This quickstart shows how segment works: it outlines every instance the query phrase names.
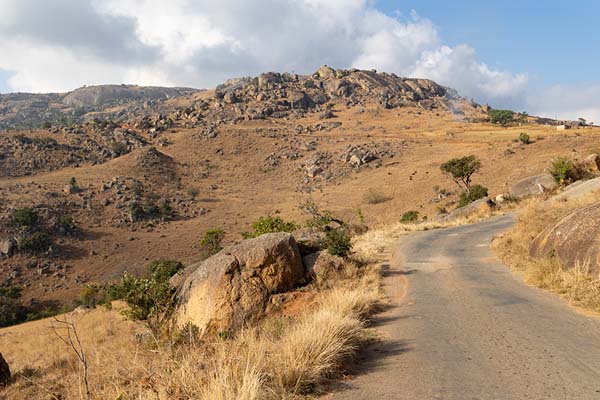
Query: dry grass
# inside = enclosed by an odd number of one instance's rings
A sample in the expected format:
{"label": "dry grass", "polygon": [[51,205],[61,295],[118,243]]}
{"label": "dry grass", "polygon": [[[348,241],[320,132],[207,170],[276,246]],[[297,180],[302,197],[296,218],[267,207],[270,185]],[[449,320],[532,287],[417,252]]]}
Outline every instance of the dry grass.
{"label": "dry grass", "polygon": [[531,201],[519,216],[517,224],[513,229],[494,240],[493,247],[501,259],[507,264],[522,274],[528,283],[551,291],[559,295],[575,305],[593,311],[600,311],[600,277],[592,276],[589,272],[589,266],[580,264],[571,269],[565,269],[557,258],[531,258],[529,250],[531,244],[535,237],[547,227],[556,223],[575,209],[596,202],[598,198],[598,193],[592,193],[580,198],[574,199],[560,199],[545,201]]}
{"label": "dry grass", "polygon": [[353,251],[362,257],[373,260],[381,260],[382,257],[389,252],[393,244],[402,236],[412,232],[423,231],[459,226],[475,223],[513,210],[520,204],[528,204],[531,200],[521,203],[508,203],[499,207],[487,210],[483,209],[475,212],[466,217],[459,217],[448,219],[438,218],[431,221],[425,221],[418,223],[404,223],[400,222],[382,227],[378,229],[372,229],[365,233],[353,239]]}
{"label": "dry grass", "polygon": [[[319,384],[339,373],[342,361],[353,355],[362,344],[373,337],[366,325],[367,318],[376,310],[382,299],[379,286],[379,270],[373,266],[358,270],[348,279],[339,281],[336,287],[319,293],[317,302],[296,318],[280,317],[266,320],[260,326],[244,329],[232,338],[213,337],[199,341],[192,340],[183,344],[158,344],[148,335],[144,341],[136,340],[136,333],[145,332],[144,325],[125,320],[118,312],[125,306],[116,303],[114,310],[97,309],[81,314],[71,314],[67,317],[73,321],[82,339],[83,348],[89,359],[90,399],[215,399],[240,400],[299,398],[315,390]],[[48,319],[0,330],[0,347],[16,375],[16,381],[0,394],[12,399],[75,399],[86,398],[81,383],[81,368],[67,348],[60,343],[50,330]]]}

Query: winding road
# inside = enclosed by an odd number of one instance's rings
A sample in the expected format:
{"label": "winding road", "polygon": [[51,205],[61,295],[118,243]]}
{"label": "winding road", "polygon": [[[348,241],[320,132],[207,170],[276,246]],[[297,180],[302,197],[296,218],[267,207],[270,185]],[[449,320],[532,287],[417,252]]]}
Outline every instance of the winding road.
{"label": "winding road", "polygon": [[600,319],[580,314],[555,295],[525,284],[493,255],[489,248],[492,237],[513,225],[513,217],[509,215],[466,226],[416,233],[404,237],[389,265],[384,266],[384,284],[392,302],[391,308],[378,316],[374,324],[387,338],[364,352],[353,377],[338,387],[334,399],[476,400],[547,399],[572,400],[600,399]]}

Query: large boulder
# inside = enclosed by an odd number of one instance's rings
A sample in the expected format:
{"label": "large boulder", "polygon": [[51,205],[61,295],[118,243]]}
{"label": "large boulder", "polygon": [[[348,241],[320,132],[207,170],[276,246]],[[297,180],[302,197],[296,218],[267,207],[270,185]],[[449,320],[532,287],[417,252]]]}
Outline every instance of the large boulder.
{"label": "large boulder", "polygon": [[588,264],[591,272],[596,274],[600,273],[600,223],[600,202],[577,209],[553,225],[548,227],[535,238],[530,247],[530,254],[534,257],[545,257],[551,255],[556,256],[567,269],[580,265]]}
{"label": "large boulder", "polygon": [[292,235],[295,239],[298,245],[301,255],[304,256],[317,252],[322,249],[325,238],[325,234],[322,230],[315,228],[301,228],[292,232]]}
{"label": "large boulder", "polygon": [[511,186],[510,191],[510,195],[515,198],[519,199],[531,196],[539,195],[556,189],[558,185],[556,181],[552,175],[548,173],[544,173],[542,174],[533,176],[522,179]]}
{"label": "large boulder", "polygon": [[304,256],[302,260],[308,275],[318,281],[323,281],[329,279],[334,279],[342,275],[345,267],[345,263],[343,258],[329,254],[327,251],[320,251]]}
{"label": "large boulder", "polygon": [[305,110],[311,108],[315,104],[309,95],[303,91],[293,90],[288,93],[288,100],[291,105],[293,109],[300,109]]}
{"label": "large boulder", "polygon": [[289,290],[296,286],[306,275],[297,245],[293,237],[287,233],[272,233],[244,241],[239,244],[226,249],[201,263],[185,280],[178,290],[177,295],[176,321],[180,327],[190,322],[196,325],[202,333],[234,330],[250,322],[256,321],[263,314],[271,295]]}
{"label": "large boulder", "polygon": [[5,386],[10,383],[11,379],[11,374],[10,369],[7,362],[6,362],[1,353],[0,354],[0,386]]}

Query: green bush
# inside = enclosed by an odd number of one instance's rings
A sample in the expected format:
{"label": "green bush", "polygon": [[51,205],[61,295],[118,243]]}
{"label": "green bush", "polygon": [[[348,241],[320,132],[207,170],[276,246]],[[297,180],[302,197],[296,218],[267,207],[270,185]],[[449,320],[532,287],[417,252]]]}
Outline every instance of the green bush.
{"label": "green bush", "polygon": [[324,247],[326,248],[329,253],[336,256],[345,257],[351,249],[352,247],[350,234],[343,228],[332,228],[325,231]]}
{"label": "green bush", "polygon": [[252,224],[253,232],[243,232],[242,235],[245,239],[254,238],[267,233],[282,232],[286,232],[290,233],[299,228],[299,225],[293,222],[285,222],[282,218],[278,217],[267,216],[260,218]]}
{"label": "green bush", "polygon": [[498,123],[504,126],[511,125],[514,121],[514,112],[510,110],[500,110],[490,109],[488,113],[490,118],[490,122],[494,124]]}
{"label": "green bush", "polygon": [[77,227],[74,220],[72,216],[68,215],[61,215],[59,218],[59,225],[67,231],[70,232],[77,230]]}
{"label": "green bush", "polygon": [[518,138],[521,143],[526,144],[530,144],[531,142],[530,136],[526,133],[523,132],[519,134],[519,138]]}
{"label": "green bush", "polygon": [[406,212],[402,215],[400,222],[404,223],[414,223],[418,222],[419,212],[415,210],[411,210]]}
{"label": "green bush", "polygon": [[18,246],[20,251],[35,252],[42,252],[47,251],[52,244],[52,240],[48,234],[43,232],[34,232],[34,233],[21,237]]}
{"label": "green bush", "polygon": [[0,327],[4,327],[16,324],[25,321],[26,317],[26,312],[25,308],[20,301],[21,293],[21,289],[13,286],[14,287],[0,287]]}
{"label": "green bush", "polygon": [[80,302],[87,306],[95,306],[101,304],[107,304],[114,300],[124,300],[130,308],[123,313],[132,320],[145,320],[154,319],[149,324],[152,329],[159,329],[159,319],[170,314],[174,305],[174,291],[169,282],[170,278],[185,268],[179,261],[167,260],[159,260],[151,263],[145,276],[141,279],[125,272],[119,281],[103,284],[96,284],[86,285],[80,294]]}
{"label": "green bush", "polygon": [[557,182],[561,185],[575,178],[575,167],[573,162],[569,159],[565,157],[558,157],[553,160],[550,168],[550,172]]}
{"label": "green bush", "polygon": [[463,207],[475,201],[488,196],[488,190],[487,188],[477,184],[472,185],[469,192],[462,192],[460,196],[458,207]]}
{"label": "green bush", "polygon": [[38,218],[36,211],[28,207],[23,208],[14,209],[12,217],[15,224],[19,226],[26,227],[24,226],[30,227],[34,226],[37,222]]}
{"label": "green bush", "polygon": [[201,248],[206,254],[208,256],[214,255],[222,250],[222,246],[221,244],[225,236],[225,233],[223,229],[211,229],[206,231],[203,238],[200,240],[199,244]]}

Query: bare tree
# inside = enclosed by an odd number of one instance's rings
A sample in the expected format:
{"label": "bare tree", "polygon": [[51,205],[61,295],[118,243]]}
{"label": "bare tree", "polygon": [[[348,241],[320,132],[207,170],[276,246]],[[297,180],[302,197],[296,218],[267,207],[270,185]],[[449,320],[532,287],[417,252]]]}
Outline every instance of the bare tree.
{"label": "bare tree", "polygon": [[86,399],[90,399],[90,393],[88,379],[88,363],[86,354],[84,350],[75,325],[72,321],[62,320],[54,317],[54,321],[52,324],[52,329],[55,336],[69,347],[74,352],[80,363],[82,371],[83,391],[80,386],[80,391],[85,392],[85,396],[81,395]]}

